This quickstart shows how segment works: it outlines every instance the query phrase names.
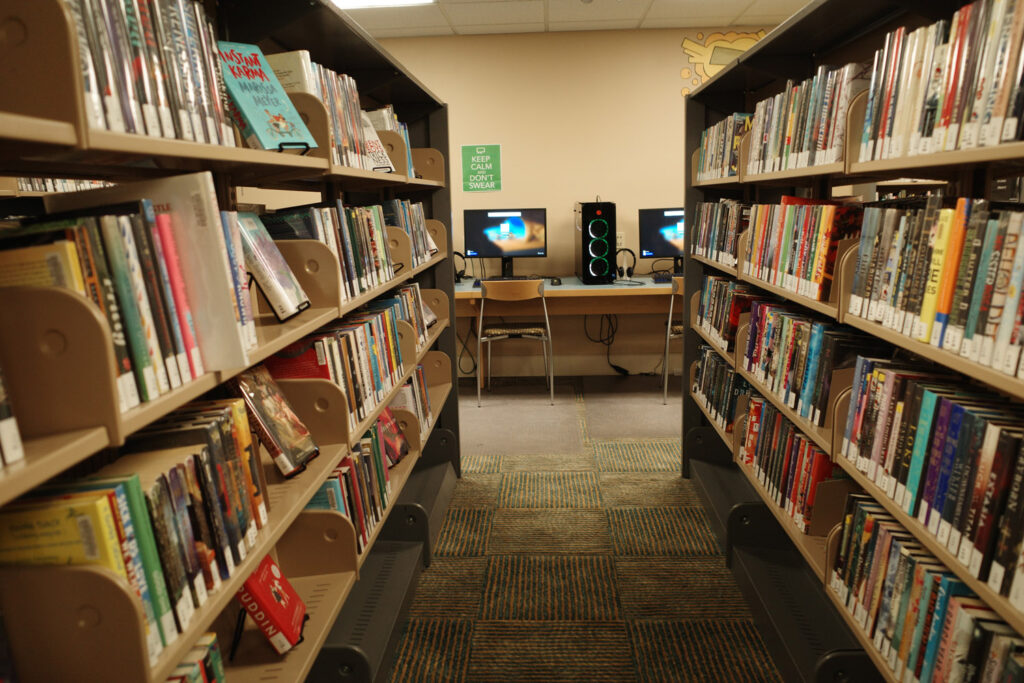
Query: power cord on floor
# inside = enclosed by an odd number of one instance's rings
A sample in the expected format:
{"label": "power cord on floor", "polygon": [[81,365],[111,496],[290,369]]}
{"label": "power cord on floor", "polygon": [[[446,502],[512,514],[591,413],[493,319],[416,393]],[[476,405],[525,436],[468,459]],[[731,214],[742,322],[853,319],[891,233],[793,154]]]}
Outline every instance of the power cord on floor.
{"label": "power cord on floor", "polygon": [[[456,336],[461,345],[461,349],[458,355],[457,364],[460,373],[467,375],[475,375],[477,368],[477,361],[469,345],[472,340],[476,335],[476,330],[470,323],[465,340],[459,336],[456,327]],[[467,354],[472,364],[468,372],[463,366],[463,359]]]}
{"label": "power cord on floor", "polygon": [[584,315],[584,333],[589,341],[604,345],[606,349],[606,361],[610,368],[620,375],[627,376],[657,376],[657,368],[661,366],[661,361],[656,365],[654,371],[634,373],[623,367],[612,362],[610,357],[611,347],[615,340],[619,324],[617,315],[611,314],[601,314],[597,335],[592,335],[588,326],[589,315]]}

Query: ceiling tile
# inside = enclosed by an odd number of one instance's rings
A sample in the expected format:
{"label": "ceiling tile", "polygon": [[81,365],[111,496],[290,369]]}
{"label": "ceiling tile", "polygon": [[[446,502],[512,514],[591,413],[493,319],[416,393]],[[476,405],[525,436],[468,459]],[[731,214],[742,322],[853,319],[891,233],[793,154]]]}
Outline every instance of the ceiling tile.
{"label": "ceiling tile", "polygon": [[753,15],[772,15],[778,13],[785,14],[787,18],[807,4],[805,0],[757,0],[749,5],[751,6],[745,11]]}
{"label": "ceiling tile", "polygon": [[359,25],[368,30],[380,28],[430,26],[443,26],[449,23],[437,5],[425,5],[395,8],[378,8],[346,11]]}
{"label": "ceiling tile", "polygon": [[531,21],[530,23],[508,24],[491,24],[464,26],[460,26],[456,29],[456,33],[461,35],[482,34],[519,33],[540,32],[544,32],[545,27],[543,22],[536,23]]}
{"label": "ceiling tile", "polygon": [[717,27],[730,25],[733,15],[711,15],[703,17],[661,18],[648,18],[643,21],[640,26],[641,29],[674,28]]}
{"label": "ceiling tile", "polygon": [[549,21],[595,21],[619,19],[641,19],[652,0],[591,0],[587,2],[580,0],[548,0],[548,15]]}
{"label": "ceiling tile", "polygon": [[638,27],[638,19],[614,19],[610,20],[563,21],[549,21],[548,26],[549,31],[570,31],[595,30],[634,29]]}
{"label": "ceiling tile", "polygon": [[544,5],[543,0],[521,0],[501,2],[474,2],[458,3],[444,6],[443,11],[453,26],[495,24],[516,24],[538,22],[544,22]]}
{"label": "ceiling tile", "polygon": [[376,29],[369,31],[375,39],[388,38],[432,36],[439,36],[454,35],[454,30],[448,25],[435,27],[393,27]]}
{"label": "ceiling tile", "polygon": [[732,23],[733,26],[774,26],[779,24],[789,18],[790,14],[781,13],[779,14],[772,14],[756,15],[744,14],[736,18]]}
{"label": "ceiling tile", "polygon": [[677,18],[685,21],[686,26],[701,25],[693,23],[691,19],[700,18],[704,20],[704,25],[708,25],[706,17],[720,17],[727,16],[729,22],[748,8],[751,4],[751,0],[716,0],[712,2],[702,3],[679,2],[679,0],[654,0],[646,15],[646,19],[662,19]]}

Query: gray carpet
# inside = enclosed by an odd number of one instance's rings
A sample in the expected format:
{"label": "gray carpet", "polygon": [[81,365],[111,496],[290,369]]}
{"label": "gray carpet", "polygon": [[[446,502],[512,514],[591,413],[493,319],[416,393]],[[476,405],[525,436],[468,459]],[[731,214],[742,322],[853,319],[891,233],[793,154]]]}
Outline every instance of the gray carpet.
{"label": "gray carpet", "polygon": [[499,383],[477,409],[475,392],[464,388],[460,398],[463,473],[443,525],[432,565],[422,573],[390,678],[395,683],[439,681],[489,682],[634,681],[779,681],[778,675],[751,620],[747,607],[713,540],[706,516],[690,483],[679,476],[680,399],[677,390],[664,407],[656,379],[615,377],[556,382],[556,406],[549,405],[543,384],[526,381]]}

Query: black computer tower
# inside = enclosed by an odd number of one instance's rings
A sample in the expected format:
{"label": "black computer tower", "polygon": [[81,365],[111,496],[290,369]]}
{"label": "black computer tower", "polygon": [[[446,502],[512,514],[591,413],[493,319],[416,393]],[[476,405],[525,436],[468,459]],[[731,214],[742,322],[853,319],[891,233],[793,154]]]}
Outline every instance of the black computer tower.
{"label": "black computer tower", "polygon": [[605,284],[613,282],[615,278],[616,225],[615,204],[611,202],[578,202],[575,207],[575,222],[577,233],[575,237],[575,254],[576,274],[584,284]]}

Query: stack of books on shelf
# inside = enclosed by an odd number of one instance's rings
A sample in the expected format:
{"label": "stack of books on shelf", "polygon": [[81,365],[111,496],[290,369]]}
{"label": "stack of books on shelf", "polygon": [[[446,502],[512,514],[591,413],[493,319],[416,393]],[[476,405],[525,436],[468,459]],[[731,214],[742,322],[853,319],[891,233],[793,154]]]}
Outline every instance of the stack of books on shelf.
{"label": "stack of books on shelf", "polygon": [[706,181],[738,176],[739,160],[739,148],[742,137],[750,130],[751,114],[735,113],[702,132],[697,165],[697,181]]}
{"label": "stack of books on shelf", "polygon": [[308,505],[306,509],[328,509],[340,512],[350,518],[356,528],[357,551],[361,553],[367,548],[374,531],[383,520],[391,498],[392,487],[388,470],[400,462],[409,451],[409,445],[390,408],[384,408],[374,424],[361,438],[358,447],[343,459],[339,465],[328,477]]}
{"label": "stack of books on shelf", "polygon": [[724,199],[717,202],[698,202],[696,206],[696,219],[693,223],[694,237],[691,243],[692,253],[729,267],[737,267],[737,242],[739,235],[747,229],[750,213],[750,206],[730,199]]}
{"label": "stack of books on shelf", "polygon": [[165,0],[119,3],[108,0],[72,0],[67,5],[75,22],[89,127],[100,129],[231,146],[235,146],[235,137],[223,104],[224,85],[219,62],[215,30],[201,3],[184,0]]}
{"label": "stack of books on shelf", "polygon": [[390,225],[400,228],[409,235],[412,246],[412,252],[413,268],[427,261],[438,251],[437,247],[427,229],[424,210],[421,202],[411,202],[407,200],[394,199],[384,202],[383,207],[384,216]]}
{"label": "stack of books on shelf", "polygon": [[951,376],[909,368],[907,363],[858,357],[842,445],[842,456],[910,517],[914,517],[973,576],[1024,612],[1024,573],[1019,572],[1021,539],[1024,527],[1019,494],[1024,477],[1024,458],[1021,454],[1024,411],[993,393],[971,390]]}
{"label": "stack of books on shelf", "polygon": [[419,364],[409,379],[403,386],[391,403],[391,408],[407,410],[416,416],[421,427],[421,435],[426,434],[433,424],[434,417],[431,406],[428,388],[426,384],[423,365]]}
{"label": "stack of books on shelf", "polygon": [[744,433],[736,435],[740,441],[739,462],[751,469],[774,503],[785,510],[786,514],[802,532],[807,533],[813,520],[814,505],[820,484],[842,473],[835,469],[829,455],[811,441],[771,403],[759,396],[752,396],[747,403],[747,418]]}
{"label": "stack of books on shelf", "polygon": [[1024,675],[1024,640],[960,580],[946,568],[868,495],[848,496],[838,557],[827,582],[837,601],[849,612],[850,619],[860,628],[896,680],[933,681],[983,680],[988,681],[1020,681]]}
{"label": "stack of books on shelf", "polygon": [[697,324],[722,350],[731,351],[734,347],[740,315],[750,310],[751,302],[759,296],[752,287],[723,276],[709,275],[704,278],[697,314]]}
{"label": "stack of books on shelf", "polygon": [[267,360],[266,366],[275,378],[286,379],[318,377],[330,380],[343,389],[349,405],[348,424],[351,431],[372,413],[403,377],[404,371],[398,324],[400,318],[396,308],[390,306],[379,310],[367,310],[353,313],[338,321],[333,322],[306,338],[290,345]]}
{"label": "stack of books on shelf", "polygon": [[839,242],[857,235],[860,229],[862,209],[857,205],[784,196],[779,204],[756,204],[750,210],[747,253],[740,256],[744,274],[797,294],[821,301],[829,300],[836,264]]}
{"label": "stack of books on shelf", "polygon": [[[395,171],[392,162],[377,133],[378,130],[394,130],[381,117],[362,110],[356,81],[348,75],[337,73],[311,60],[310,53],[306,49],[267,55],[267,60],[286,91],[307,93],[316,96],[326,107],[334,144],[331,149],[332,163],[348,167],[389,173]],[[408,167],[411,175],[411,162]]]}
{"label": "stack of books on shelf", "polygon": [[886,34],[884,45],[875,52],[859,154],[860,162],[990,146],[1021,139],[1024,133],[1021,46],[1024,33],[1024,9],[1017,3],[1000,0],[979,0],[961,7],[951,17],[911,31],[902,26]]}
{"label": "stack of books on shelf", "polygon": [[821,428],[825,423],[834,371],[854,366],[858,351],[885,348],[882,342],[843,327],[816,320],[791,305],[755,299],[750,305],[749,333],[741,362],[744,370],[752,375],[763,392],[771,394],[812,424]]}
{"label": "stack of books on shelf", "polygon": [[196,646],[183,657],[180,663],[166,680],[170,683],[226,683],[227,679],[222,656],[216,633],[208,632],[197,641]]}
{"label": "stack of books on shelf", "polygon": [[[209,173],[198,173],[83,192],[47,196],[47,207],[63,213],[26,221],[0,233],[0,286],[26,285],[67,288],[88,298],[103,312],[112,332],[121,413],[169,392],[211,371],[247,366],[247,352],[257,344],[246,274],[252,271],[271,301],[279,289],[286,286],[292,305],[279,309],[287,317],[309,303],[273,244],[252,221],[241,220],[238,214],[218,210]],[[267,261],[275,265],[270,273],[264,267]]]}
{"label": "stack of books on shelf", "polygon": [[338,258],[343,287],[342,301],[353,299],[386,283],[396,276],[395,266],[388,243],[383,207],[379,205],[364,207],[346,207],[339,200],[336,206],[306,206],[263,215],[261,218],[274,240],[301,239],[315,239],[325,243]]}
{"label": "stack of books on shelf", "polygon": [[[122,448],[102,452],[65,473],[61,481],[39,488],[0,510],[0,558],[7,564],[100,564],[127,582],[143,608],[149,661],[155,662],[163,650],[189,628],[197,610],[232,576],[258,542],[260,531],[270,523],[267,511],[267,481],[260,463],[259,444],[267,449],[287,477],[297,473],[292,464],[307,461],[319,451],[288,402],[262,368],[251,368],[232,382],[245,398],[210,399],[189,404],[131,436]],[[262,382],[252,379],[262,373]]]}
{"label": "stack of books on shelf", "polygon": [[397,133],[401,136],[405,145],[406,163],[409,177],[417,177],[414,169],[411,144],[407,124],[399,120],[392,106],[388,104],[380,108],[366,112],[367,117],[375,130],[380,131],[389,131]]}
{"label": "stack of books on shelf", "polygon": [[1024,211],[979,200],[960,199],[945,201],[934,195],[923,201],[899,201],[865,209],[847,315],[876,323],[914,339],[1011,376],[1024,377],[1024,367],[1020,363],[1024,334],[1024,298],[1020,297],[1024,276],[1024,250],[1018,248],[1024,218]]}
{"label": "stack of books on shelf", "polygon": [[789,80],[782,92],[757,103],[751,128],[749,154],[745,173],[753,175],[841,162],[844,158],[846,123],[849,107],[853,98],[868,87],[870,74],[863,65],[851,63],[837,69],[824,65],[819,66],[814,76],[798,84]]}
{"label": "stack of books on shelf", "polygon": [[710,416],[725,433],[732,433],[737,414],[739,397],[751,394],[753,390],[746,380],[735,373],[732,367],[710,346],[702,345],[698,347],[698,359],[693,384],[693,392]]}
{"label": "stack of books on shelf", "polygon": [[17,177],[17,190],[25,192],[70,192],[86,190],[109,186],[110,182],[99,180],[67,179],[34,177]]}

